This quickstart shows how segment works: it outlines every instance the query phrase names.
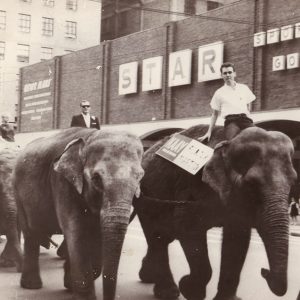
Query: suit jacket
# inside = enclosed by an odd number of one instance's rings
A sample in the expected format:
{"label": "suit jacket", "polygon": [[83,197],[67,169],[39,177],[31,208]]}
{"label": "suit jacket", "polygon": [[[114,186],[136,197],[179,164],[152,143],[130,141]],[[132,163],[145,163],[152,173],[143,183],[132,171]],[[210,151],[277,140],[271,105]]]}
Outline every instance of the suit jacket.
{"label": "suit jacket", "polygon": [[2,138],[6,140],[6,141],[13,142],[15,141],[14,136],[15,135],[13,126],[9,124],[5,123],[7,124],[1,124],[0,127],[0,131]]}
{"label": "suit jacket", "polygon": [[[72,117],[71,126],[72,127],[87,127],[83,117],[81,113],[80,115],[76,115]],[[93,128],[100,129],[100,125],[99,121],[97,117],[91,115],[90,120],[91,118],[90,124],[90,128]]]}

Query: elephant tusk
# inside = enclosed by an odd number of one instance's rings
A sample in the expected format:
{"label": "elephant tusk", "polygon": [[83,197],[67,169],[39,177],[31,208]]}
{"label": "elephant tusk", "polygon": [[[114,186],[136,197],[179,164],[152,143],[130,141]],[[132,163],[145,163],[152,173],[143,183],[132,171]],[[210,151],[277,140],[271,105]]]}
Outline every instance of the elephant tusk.
{"label": "elephant tusk", "polygon": [[135,192],[135,197],[138,198],[140,197],[141,193],[140,185],[139,184]]}

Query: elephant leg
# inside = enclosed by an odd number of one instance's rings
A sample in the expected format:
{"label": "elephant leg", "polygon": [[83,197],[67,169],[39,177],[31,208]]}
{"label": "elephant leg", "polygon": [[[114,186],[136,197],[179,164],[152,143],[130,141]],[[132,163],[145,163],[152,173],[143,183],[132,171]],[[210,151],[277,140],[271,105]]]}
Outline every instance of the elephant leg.
{"label": "elephant leg", "polygon": [[185,276],[180,280],[179,287],[180,291],[186,299],[191,300],[200,300],[205,298],[206,294],[206,286],[210,279],[212,274],[212,270],[210,265],[208,253],[206,231],[199,234],[191,236],[186,236],[180,239],[180,242],[183,249],[189,265],[190,269],[190,274]]}
{"label": "elephant leg", "polygon": [[18,272],[21,272],[22,266],[22,253],[20,243],[20,231],[18,227],[17,214],[17,209],[15,199],[12,195],[13,195],[13,191],[10,186],[2,193],[1,204],[1,210],[5,217],[3,219],[5,231],[7,242],[3,251],[0,258],[0,267],[9,267],[16,266]]}
{"label": "elephant leg", "polygon": [[225,223],[223,230],[223,238],[221,260],[221,265],[220,276],[218,286],[218,290],[217,294],[213,300],[225,300],[240,299],[236,296],[236,292],[240,279],[240,275],[246,256],[251,236],[251,228],[247,226],[243,226],[242,222],[238,224],[235,222],[230,223]]}
{"label": "elephant leg", "polygon": [[172,274],[170,269],[169,262],[168,249],[169,241],[165,240],[161,237],[156,237],[154,241],[149,244],[148,248],[147,253],[143,260],[141,269],[139,273],[140,278],[145,282],[154,282],[154,294],[157,298],[164,299],[176,299],[179,295],[179,291]]}
{"label": "elephant leg", "polygon": [[90,249],[88,241],[86,237],[88,231],[83,229],[86,227],[79,224],[74,224],[77,219],[75,218],[68,224],[67,228],[71,229],[64,232],[67,248],[67,256],[64,268],[65,268],[64,284],[66,288],[70,289],[73,293],[76,300],[96,300],[93,273],[90,255]]}
{"label": "elephant leg", "polygon": [[21,287],[29,289],[38,289],[42,287],[42,281],[40,276],[39,261],[39,254],[40,246],[39,239],[33,236],[25,235],[24,238],[24,257],[22,274],[21,279]]}
{"label": "elephant leg", "polygon": [[163,299],[176,299],[179,295],[179,290],[175,282],[169,266],[168,246],[174,239],[174,238],[163,236],[161,235],[153,229],[153,223],[156,222],[157,228],[163,227],[163,225],[144,214],[138,212],[138,216],[148,245],[147,253],[143,259],[141,268],[139,272],[139,276],[142,282],[147,283],[154,283],[154,293],[156,297]]}
{"label": "elephant leg", "polygon": [[6,236],[7,238],[7,242],[3,251],[0,257],[0,267],[9,267],[16,266],[18,272],[21,272],[22,266],[22,250],[21,252],[19,233],[17,229],[13,228],[7,232]]}

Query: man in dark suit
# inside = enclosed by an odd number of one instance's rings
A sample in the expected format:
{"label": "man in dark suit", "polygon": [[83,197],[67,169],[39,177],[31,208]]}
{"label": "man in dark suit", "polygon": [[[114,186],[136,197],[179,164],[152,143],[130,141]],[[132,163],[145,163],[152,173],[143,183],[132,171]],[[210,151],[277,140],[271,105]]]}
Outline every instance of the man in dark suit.
{"label": "man in dark suit", "polygon": [[81,101],[80,105],[82,112],[80,115],[76,115],[72,117],[71,126],[72,127],[83,127],[100,129],[100,125],[99,121],[97,117],[90,114],[90,102],[85,100],[84,100],[82,101]]}

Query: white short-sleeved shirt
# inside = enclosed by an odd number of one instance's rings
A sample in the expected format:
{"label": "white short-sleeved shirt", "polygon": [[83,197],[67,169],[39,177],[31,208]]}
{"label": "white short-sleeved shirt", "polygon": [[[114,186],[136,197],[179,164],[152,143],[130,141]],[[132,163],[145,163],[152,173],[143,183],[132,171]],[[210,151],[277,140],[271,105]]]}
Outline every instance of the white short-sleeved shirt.
{"label": "white short-sleeved shirt", "polygon": [[210,103],[212,109],[219,111],[222,117],[224,118],[228,115],[233,114],[240,114],[245,113],[243,114],[249,115],[249,111],[247,105],[256,99],[255,95],[252,92],[248,87],[248,86],[244,84],[236,83],[234,88],[225,84],[215,92],[213,97]]}

